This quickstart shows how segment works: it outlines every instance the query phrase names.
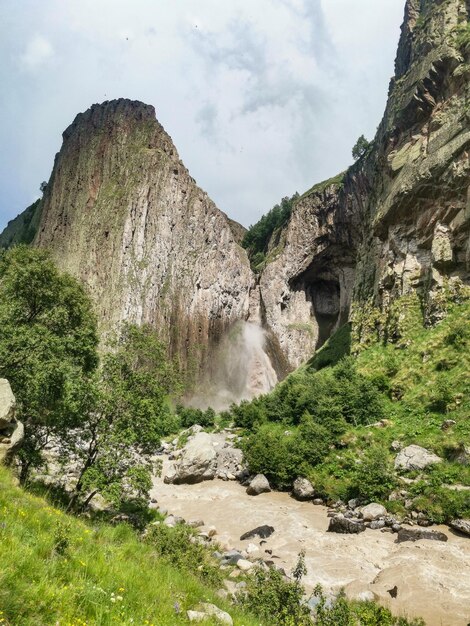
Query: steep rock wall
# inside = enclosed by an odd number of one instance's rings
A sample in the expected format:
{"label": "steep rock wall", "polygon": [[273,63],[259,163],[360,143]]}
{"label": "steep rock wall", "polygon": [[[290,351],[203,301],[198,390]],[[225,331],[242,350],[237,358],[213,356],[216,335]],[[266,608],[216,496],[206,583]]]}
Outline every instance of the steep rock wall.
{"label": "steep rock wall", "polygon": [[41,220],[34,244],[50,249],[61,267],[82,279],[88,286],[95,302],[102,331],[106,334],[124,320],[139,323],[150,323],[160,330],[163,339],[171,344],[171,352],[187,364],[204,362],[210,344],[235,322],[248,316],[249,294],[253,279],[246,253],[238,244],[240,232],[196,184],[180,160],[171,139],[157,121],[153,107],[128,100],[118,100],[96,105],[79,115],[63,135],[63,145],[56,158],[51,178],[44,195]]}
{"label": "steep rock wall", "polygon": [[370,231],[359,251],[355,291],[356,311],[364,311],[364,302],[368,301],[383,314],[377,318],[379,328],[385,325],[393,304],[398,298],[414,293],[421,297],[426,320],[432,322],[439,318],[443,292],[456,296],[470,280],[470,108],[470,51],[462,41],[462,33],[468,32],[469,6],[464,0],[408,0],[398,53],[385,114],[377,132],[374,149],[364,166],[370,173],[369,221]]}
{"label": "steep rock wall", "polygon": [[327,181],[302,196],[294,206],[289,224],[276,237],[281,243],[271,254],[272,259],[260,277],[260,290],[265,322],[277,338],[292,367],[299,365],[340,325],[352,315],[357,341],[365,340],[372,327],[379,336],[386,336],[394,304],[404,296],[415,295],[419,297],[426,322],[432,322],[442,317],[447,297],[460,297],[470,282],[470,66],[469,3],[462,0],[408,0],[385,114],[370,149],[343,177],[342,181]]}
{"label": "steep rock wall", "polygon": [[262,273],[259,283],[262,319],[276,338],[291,367],[296,367],[308,358],[337,328],[348,320],[355,273],[356,250],[360,239],[360,225],[367,182],[359,170],[352,170],[345,175],[317,186],[299,198],[277,248],[271,251],[272,260]]}

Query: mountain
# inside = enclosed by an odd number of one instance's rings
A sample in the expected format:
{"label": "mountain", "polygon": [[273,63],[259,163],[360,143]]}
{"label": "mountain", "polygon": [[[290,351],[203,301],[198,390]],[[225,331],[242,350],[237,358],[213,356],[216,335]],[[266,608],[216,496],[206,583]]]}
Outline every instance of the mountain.
{"label": "mountain", "polygon": [[470,113],[468,105],[470,93],[470,27],[469,23],[470,3],[462,0],[408,0],[386,109],[374,140],[361,158],[344,174],[315,186],[297,201],[282,235],[275,235],[283,242],[261,275],[260,288],[267,324],[276,334],[292,365],[300,365],[335,330],[351,317],[356,342],[366,343],[372,336],[388,339],[399,334],[401,318],[411,309],[424,316],[424,323],[432,323],[444,316],[447,298],[459,298],[467,292],[470,279]]}
{"label": "mountain", "polygon": [[373,337],[387,339],[400,337],[400,327],[411,315],[431,324],[445,315],[446,301],[466,295],[470,281],[470,118],[469,103],[470,49],[469,2],[464,0],[408,0],[386,109],[374,139],[353,166],[339,176],[314,186],[295,201],[288,222],[275,234],[264,270],[256,277],[251,270],[247,253],[239,244],[245,231],[220,211],[189,175],[151,106],[127,100],[104,102],[79,115],[63,135],[63,143],[40,205],[8,226],[0,240],[3,245],[21,240],[22,232],[35,227],[34,245],[49,248],[60,266],[86,281],[94,298],[102,330],[105,334],[123,320],[153,323],[183,363],[204,369],[214,346],[238,320],[260,320],[268,331],[279,374],[300,365],[348,320],[352,320],[354,342],[365,344]]}
{"label": "mountain", "polygon": [[185,363],[204,361],[210,343],[220,337],[232,324],[248,316],[249,292],[253,280],[246,254],[239,244],[240,228],[218,209],[203,190],[199,188],[182,163],[170,138],[156,119],[153,106],[127,100],[117,100],[93,106],[84,113],[79,114],[63,134],[63,145],[55,160],[53,171],[42,201],[42,214],[34,245],[50,249],[59,266],[85,281],[95,302],[102,332],[106,333],[123,320],[139,323],[150,322],[158,328],[174,354]]}

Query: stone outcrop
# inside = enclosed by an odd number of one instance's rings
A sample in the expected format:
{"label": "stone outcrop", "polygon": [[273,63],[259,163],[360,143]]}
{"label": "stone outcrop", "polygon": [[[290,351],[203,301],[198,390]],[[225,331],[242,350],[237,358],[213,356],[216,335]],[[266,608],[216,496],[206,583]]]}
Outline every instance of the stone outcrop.
{"label": "stone outcrop", "polygon": [[239,245],[240,227],[219,210],[204,191],[199,188],[181,161],[171,139],[156,119],[154,107],[129,100],[116,100],[97,105],[80,114],[63,134],[63,143],[42,200],[41,218],[34,244],[49,249],[61,268],[82,279],[87,285],[95,303],[102,332],[112,330],[122,321],[153,324],[183,363],[204,361],[209,345],[236,321],[247,318],[252,275],[246,253]]}
{"label": "stone outcrop", "polygon": [[20,447],[24,437],[24,427],[22,423],[17,420],[15,416],[16,408],[16,401],[8,380],[4,379],[0,379],[0,463],[9,461],[13,453]]}
{"label": "stone outcrop", "polygon": [[409,445],[401,450],[396,457],[394,464],[396,469],[408,471],[415,470],[421,470],[431,465],[441,462],[442,460],[439,456],[418,445]]}

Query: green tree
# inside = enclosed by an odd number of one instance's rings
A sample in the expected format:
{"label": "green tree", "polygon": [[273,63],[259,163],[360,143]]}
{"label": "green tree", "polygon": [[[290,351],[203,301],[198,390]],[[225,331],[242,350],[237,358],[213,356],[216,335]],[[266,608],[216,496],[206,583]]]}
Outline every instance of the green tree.
{"label": "green tree", "polygon": [[371,143],[366,139],[364,135],[361,135],[357,141],[352,149],[352,155],[355,161],[363,157],[367,151]]}
{"label": "green tree", "polygon": [[31,468],[40,466],[42,462],[41,452],[52,437],[66,436],[80,421],[88,401],[88,380],[98,365],[96,323],[89,299],[82,286],[72,277],[59,271],[46,252],[18,245],[0,254],[0,376],[9,380],[18,402],[18,418],[25,423],[25,440],[19,455],[22,481],[26,479]]}
{"label": "green tree", "polygon": [[166,356],[165,348],[158,338],[154,329],[147,325],[141,327],[126,325],[118,342],[113,346],[114,350],[104,357],[101,373],[96,378],[93,391],[93,407],[84,418],[76,437],[64,441],[62,453],[66,459],[72,455],[78,459],[80,468],[78,480],[70,504],[70,508],[86,505],[97,492],[118,507],[126,498],[143,498],[151,487],[151,474],[154,469],[151,459],[160,445],[160,438],[176,430],[178,424],[169,400],[180,392],[180,381],[176,369]]}

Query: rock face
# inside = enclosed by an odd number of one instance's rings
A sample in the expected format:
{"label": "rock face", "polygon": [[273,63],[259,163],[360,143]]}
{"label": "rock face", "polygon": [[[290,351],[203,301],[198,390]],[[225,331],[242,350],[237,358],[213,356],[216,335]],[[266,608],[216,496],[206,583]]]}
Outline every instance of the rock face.
{"label": "rock face", "polygon": [[0,463],[7,462],[15,451],[20,447],[24,437],[24,427],[22,423],[16,420],[15,415],[16,401],[8,380],[4,379],[0,379]]}
{"label": "rock face", "polygon": [[415,445],[411,445],[402,449],[396,457],[394,464],[396,469],[409,470],[420,470],[424,469],[430,465],[438,463],[442,461],[440,457],[420,446]]}
{"label": "rock face", "polygon": [[[41,204],[1,236],[0,244],[18,240],[18,233],[40,222],[34,244],[49,248],[61,266],[87,282],[95,301],[102,328],[106,332],[122,320],[153,323],[183,363],[209,364],[211,347],[237,320],[261,320],[277,355],[276,373],[284,373],[304,362],[337,329],[350,319],[356,347],[378,337],[398,342],[411,318],[433,323],[444,317],[447,301],[470,295],[470,131],[468,103],[470,94],[469,2],[464,0],[408,0],[386,109],[374,139],[362,157],[340,176],[313,187],[296,201],[289,222],[274,234],[269,245],[268,263],[256,282],[244,250],[239,247],[241,228],[226,217],[195,183],[180,160],[170,138],[156,120],[153,107],[126,100],[106,102],[80,114],[64,134],[64,141]],[[258,358],[253,361],[254,386],[261,389],[275,379],[268,363]]]}
{"label": "rock face", "polygon": [[[392,337],[400,335],[400,319],[405,317],[411,300],[405,300],[402,310],[395,309],[398,298],[418,294],[427,322],[437,321],[444,314],[446,298],[458,298],[469,281],[470,227],[469,194],[470,172],[470,132],[467,102],[470,91],[468,60],[470,52],[457,36],[457,28],[468,28],[469,4],[463,0],[408,0],[396,62],[395,75],[391,82],[388,103],[374,143],[373,150],[364,163],[372,190],[368,198],[369,238],[363,240],[359,250],[355,290],[357,339],[364,342],[372,329],[362,320],[372,312],[365,306],[366,302],[377,311],[374,331]],[[396,318],[391,326],[390,317]]]}
{"label": "rock face", "polygon": [[52,175],[44,195],[41,218],[35,244],[49,249],[61,267],[84,280],[93,296],[102,330],[107,332],[123,320],[154,324],[171,347],[171,352],[185,362],[189,359],[204,360],[209,345],[236,321],[247,317],[252,275],[246,253],[238,244],[239,230],[196,184],[180,160],[171,139],[156,119],[154,108],[139,102],[117,100],[94,106],[79,115],[63,135],[63,145],[56,158]]}
{"label": "rock face", "polygon": [[470,128],[467,102],[470,94],[470,50],[457,35],[458,29],[468,28],[469,3],[462,0],[407,0],[404,22],[386,109],[375,138],[366,154],[343,175],[315,187],[301,197],[294,207],[290,221],[273,243],[269,262],[260,279],[260,289],[266,323],[275,335],[291,366],[296,366],[310,356],[336,328],[350,318],[353,322],[353,339],[356,345],[376,336],[398,341],[410,317],[423,315],[428,323],[436,322],[445,314],[445,301],[469,295],[470,261]]}

